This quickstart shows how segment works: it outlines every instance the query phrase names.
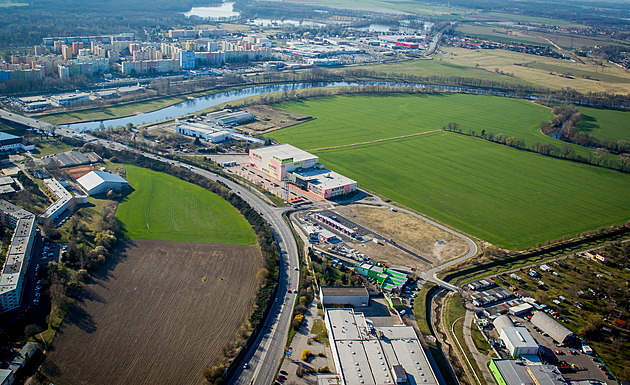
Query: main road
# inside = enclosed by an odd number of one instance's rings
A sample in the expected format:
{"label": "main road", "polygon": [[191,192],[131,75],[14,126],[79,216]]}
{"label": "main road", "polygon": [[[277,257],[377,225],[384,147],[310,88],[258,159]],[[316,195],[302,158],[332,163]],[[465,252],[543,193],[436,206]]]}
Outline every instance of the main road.
{"label": "main road", "polygon": [[[258,337],[247,353],[242,365],[232,377],[230,384],[237,385],[268,385],[272,383],[284,351],[299,284],[299,260],[298,249],[290,227],[284,218],[284,213],[290,209],[283,207],[274,207],[262,193],[247,186],[241,185],[211,172],[192,165],[184,164],[153,154],[131,148],[125,145],[111,140],[101,139],[63,127],[55,127],[55,134],[70,137],[78,138],[88,142],[94,142],[116,151],[127,150],[135,152],[156,160],[178,166],[182,166],[190,171],[215,181],[220,181],[243,199],[262,216],[271,227],[280,250],[278,291],[271,310]],[[463,239],[467,244],[469,249],[466,254],[431,269],[423,274],[423,279],[434,282],[453,291],[458,290],[455,286],[437,278],[436,273],[475,255],[477,251],[476,243],[466,236],[418,214],[401,208],[396,208],[419,218]],[[0,110],[0,119],[9,120],[42,130],[51,131],[52,125],[30,118]]]}

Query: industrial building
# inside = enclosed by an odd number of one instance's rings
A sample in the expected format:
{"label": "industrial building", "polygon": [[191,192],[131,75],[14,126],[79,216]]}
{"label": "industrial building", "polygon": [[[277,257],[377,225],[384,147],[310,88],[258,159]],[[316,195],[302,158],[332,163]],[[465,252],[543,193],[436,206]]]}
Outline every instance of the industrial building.
{"label": "industrial building", "polygon": [[373,278],[384,291],[400,290],[404,286],[407,281],[407,274],[384,267],[364,263],[354,267],[358,273],[369,278]]}
{"label": "industrial building", "polygon": [[320,300],[323,306],[336,305],[348,305],[354,307],[365,307],[369,306],[369,294],[365,286],[322,286],[320,289]]}
{"label": "industrial building", "polygon": [[525,327],[503,327],[500,332],[500,337],[511,356],[516,358],[525,355],[537,355],[539,347],[537,343]]}
{"label": "industrial building", "polygon": [[546,314],[542,311],[537,311],[539,312],[534,313],[530,321],[535,326],[539,328],[546,333],[553,339],[560,343],[564,343],[571,339],[575,334],[570,330]]}
{"label": "industrial building", "polygon": [[0,200],[0,218],[5,225],[14,228],[14,232],[8,249],[0,278],[0,313],[12,310],[20,306],[24,286],[26,278],[26,274],[37,232],[34,215],[4,200]]}
{"label": "industrial building", "polygon": [[0,132],[0,152],[6,152],[18,150],[29,151],[34,149],[33,145],[24,144],[24,140],[18,136],[3,132]]}
{"label": "industrial building", "polygon": [[498,384],[509,385],[568,385],[569,383],[562,375],[555,366],[541,363],[537,356],[528,356],[520,360],[491,360],[489,367]]}
{"label": "industrial building", "polygon": [[128,188],[129,186],[127,181],[119,175],[106,172],[97,171],[93,171],[76,180],[86,192],[89,196],[105,193],[109,190],[122,190]]}
{"label": "industrial building", "polygon": [[42,162],[48,166],[54,163],[60,167],[70,167],[101,162],[102,158],[97,154],[93,152],[68,151],[63,153],[57,154],[53,154],[42,158]]}
{"label": "industrial building", "polygon": [[357,191],[357,182],[334,172],[326,169],[320,164],[318,157],[288,144],[273,146],[249,150],[249,161],[252,166],[279,181],[289,180],[297,186],[325,199],[331,198]]}
{"label": "industrial building", "polygon": [[211,113],[206,115],[207,120],[211,123],[226,127],[231,127],[252,122],[254,121],[255,117],[254,115],[246,111],[238,110],[224,109],[224,110]]}
{"label": "industrial building", "polygon": [[315,168],[319,161],[318,157],[288,144],[283,144],[264,148],[252,149],[249,152],[249,160],[251,165],[270,176],[278,181],[286,180],[290,173],[300,168],[305,169]]}
{"label": "industrial building", "polygon": [[367,385],[386,384],[415,384],[438,385],[438,381],[423,349],[412,327],[400,326],[375,327],[362,313],[355,313],[353,309],[325,309],[325,321],[336,370],[340,378],[338,383],[349,385],[363,384]]}
{"label": "industrial building", "polygon": [[177,125],[176,130],[177,133],[184,135],[207,140],[213,143],[218,143],[232,138],[232,133],[221,129],[211,125],[199,122],[185,122]]}

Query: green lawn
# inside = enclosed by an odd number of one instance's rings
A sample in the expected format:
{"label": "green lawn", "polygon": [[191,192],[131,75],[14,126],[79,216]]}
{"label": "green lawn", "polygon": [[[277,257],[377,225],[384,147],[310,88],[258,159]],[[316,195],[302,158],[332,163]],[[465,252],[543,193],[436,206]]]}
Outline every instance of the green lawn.
{"label": "green lawn", "polygon": [[126,164],[127,179],[135,191],[128,195],[118,207],[117,216],[122,223],[128,237],[132,239],[145,239],[230,244],[253,244],[256,240],[255,235],[249,224],[238,211],[218,196],[200,187],[180,180],[169,175]]}
{"label": "green lawn", "polygon": [[282,103],[276,107],[312,116],[317,119],[268,134],[280,142],[287,142],[305,150],[356,143],[429,131],[438,130],[450,122],[457,122],[463,131],[490,132],[523,139],[528,147],[536,142],[553,144],[559,147],[566,145],[573,147],[576,153],[586,157],[589,149],[550,138],[540,132],[540,123],[553,117],[548,109],[525,100],[482,95],[452,94],[420,95],[367,95],[326,97],[302,101]]}
{"label": "green lawn", "polygon": [[583,107],[579,107],[582,118],[578,126],[579,129],[600,139],[618,140],[623,139],[630,141],[630,112],[622,110],[614,110]]}
{"label": "green lawn", "polygon": [[315,152],[327,167],[358,181],[360,186],[439,220],[463,231],[504,247],[520,249],[567,235],[571,236],[604,225],[626,222],[630,216],[630,176],[622,173],[525,152],[473,138],[445,132],[439,132],[411,138],[353,147]]}

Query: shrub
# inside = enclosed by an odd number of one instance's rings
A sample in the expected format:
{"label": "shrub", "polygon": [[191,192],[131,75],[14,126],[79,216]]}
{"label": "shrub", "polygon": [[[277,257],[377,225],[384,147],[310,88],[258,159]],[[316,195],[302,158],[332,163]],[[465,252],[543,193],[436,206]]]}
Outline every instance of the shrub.
{"label": "shrub", "polygon": [[302,361],[307,361],[308,359],[312,354],[310,349],[306,349],[302,351],[301,358]]}

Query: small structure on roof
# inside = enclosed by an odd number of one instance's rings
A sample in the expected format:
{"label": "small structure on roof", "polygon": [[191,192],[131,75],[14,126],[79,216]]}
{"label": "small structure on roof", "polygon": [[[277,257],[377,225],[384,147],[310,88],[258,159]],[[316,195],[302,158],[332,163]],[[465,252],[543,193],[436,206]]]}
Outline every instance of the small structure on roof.
{"label": "small structure on roof", "polygon": [[531,319],[531,323],[535,326],[539,328],[546,333],[553,339],[560,343],[564,343],[574,336],[573,332],[543,312],[539,311],[533,314]]}
{"label": "small structure on roof", "polygon": [[118,175],[107,172],[97,171],[93,171],[76,180],[90,196],[105,193],[109,190],[116,190],[116,191],[125,189],[129,187],[129,183],[125,179]]}

